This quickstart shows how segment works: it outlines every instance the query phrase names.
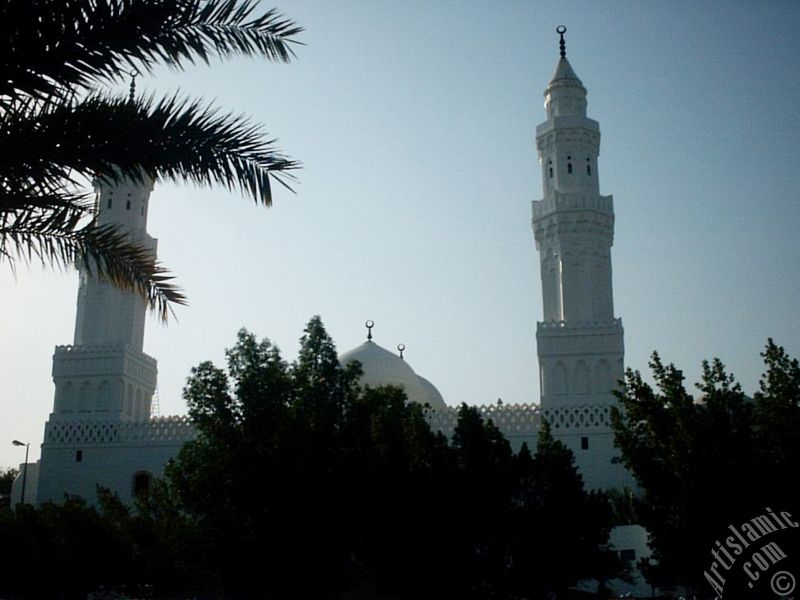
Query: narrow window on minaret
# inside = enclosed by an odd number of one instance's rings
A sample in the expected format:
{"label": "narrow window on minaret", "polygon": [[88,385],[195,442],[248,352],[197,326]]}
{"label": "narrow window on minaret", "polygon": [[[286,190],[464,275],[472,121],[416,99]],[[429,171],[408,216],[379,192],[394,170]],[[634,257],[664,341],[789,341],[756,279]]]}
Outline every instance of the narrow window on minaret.
{"label": "narrow window on minaret", "polygon": [[587,436],[582,436],[581,439],[581,449],[584,450],[588,450],[589,446],[589,440]]}
{"label": "narrow window on minaret", "polygon": [[573,171],[572,163],[568,163],[567,166],[567,172],[572,175]]}
{"label": "narrow window on minaret", "polygon": [[591,169],[590,158],[587,158],[587,175],[591,176]]}
{"label": "narrow window on minaret", "polygon": [[131,206],[131,202],[129,199],[126,204],[127,211],[128,210],[130,210]]}
{"label": "narrow window on minaret", "polygon": [[107,209],[111,209],[112,207],[112,199],[110,196],[107,201]]}

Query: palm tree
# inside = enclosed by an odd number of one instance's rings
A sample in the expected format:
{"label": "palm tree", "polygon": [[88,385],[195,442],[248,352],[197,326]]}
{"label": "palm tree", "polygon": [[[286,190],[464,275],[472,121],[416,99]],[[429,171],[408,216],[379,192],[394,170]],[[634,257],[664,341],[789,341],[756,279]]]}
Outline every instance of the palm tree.
{"label": "palm tree", "polygon": [[240,115],[222,114],[214,107],[192,99],[140,97],[115,94],[101,86],[126,79],[129,73],[149,73],[161,62],[180,69],[195,62],[241,55],[259,55],[268,60],[289,62],[301,28],[272,9],[256,16],[257,0],[0,0],[0,261],[35,260],[54,266],[80,265],[96,277],[142,294],[163,320],[174,304],[186,304],[187,300],[165,268],[113,226],[101,226],[93,220],[93,203],[85,187],[91,177],[109,180],[154,178],[224,186],[269,207],[272,201],[271,181],[287,186],[298,163],[281,154],[259,125]]}

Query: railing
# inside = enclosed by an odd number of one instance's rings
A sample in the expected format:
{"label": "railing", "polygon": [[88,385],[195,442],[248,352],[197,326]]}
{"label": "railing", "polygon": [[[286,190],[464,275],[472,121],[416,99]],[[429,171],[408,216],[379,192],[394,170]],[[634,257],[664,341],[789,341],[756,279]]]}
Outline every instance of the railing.
{"label": "railing", "polygon": [[115,353],[129,351],[149,361],[156,362],[154,358],[142,352],[137,351],[131,346],[127,344],[107,344],[103,345],[56,345],[54,355],[75,355],[86,354]]}
{"label": "railing", "polygon": [[[143,442],[151,443],[168,442],[186,442],[196,438],[196,431],[189,418],[184,416],[171,416],[152,419],[140,422],[110,421],[51,421],[47,423],[44,442],[50,444],[105,444]],[[544,417],[554,430],[587,429],[610,426],[610,405],[584,405],[544,409],[535,404],[498,404],[476,406],[484,420],[490,420],[508,437],[537,434]],[[429,410],[426,415],[431,428],[448,436],[453,435],[458,419],[458,408],[449,407],[444,411]]]}
{"label": "railing", "polygon": [[196,431],[189,418],[184,416],[174,416],[151,419],[139,422],[113,421],[83,421],[79,420],[51,421],[46,424],[44,443],[60,444],[123,443],[138,442],[185,442],[196,438]]}
{"label": "railing", "polygon": [[543,199],[533,202],[533,220],[557,210],[571,210],[588,209],[610,214],[613,213],[613,196],[604,196],[594,193],[572,192],[563,193],[555,191],[553,195]]}
{"label": "railing", "polygon": [[595,320],[554,320],[541,322],[537,322],[537,331],[548,331],[570,329],[576,329],[619,328],[623,325],[621,318],[613,318],[615,319]]}

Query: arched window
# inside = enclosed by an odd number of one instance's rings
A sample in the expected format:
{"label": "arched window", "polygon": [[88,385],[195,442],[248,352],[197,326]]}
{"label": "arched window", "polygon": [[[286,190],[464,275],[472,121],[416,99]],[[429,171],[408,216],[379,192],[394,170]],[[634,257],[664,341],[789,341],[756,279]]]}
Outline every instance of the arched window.
{"label": "arched window", "polygon": [[549,174],[549,178],[553,178],[553,173],[552,160],[549,160],[548,162]]}
{"label": "arched window", "polygon": [[553,393],[559,395],[567,394],[567,370],[563,362],[559,361],[554,368],[553,379]]}
{"label": "arched window", "polygon": [[590,392],[590,375],[589,370],[584,361],[580,360],[576,363],[575,370],[575,377],[576,383],[575,387],[577,392],[585,394]]}
{"label": "arched window", "polygon": [[134,409],[134,420],[142,420],[146,418],[146,415],[144,415],[144,403],[141,389],[137,387],[136,391]]}
{"label": "arched window", "polygon": [[146,471],[140,471],[135,474],[133,478],[132,493],[133,497],[148,493],[152,480],[152,474]]}
{"label": "arched window", "polygon": [[91,412],[94,407],[94,398],[92,395],[92,387],[89,382],[85,382],[81,385],[78,403],[78,411],[83,412]]}
{"label": "arched window", "polygon": [[67,382],[61,391],[60,412],[73,412],[75,409],[75,387],[72,382]]}
{"label": "arched window", "polygon": [[611,370],[611,367],[607,360],[601,358],[596,367],[596,373],[595,378],[599,386],[599,389],[604,392],[610,391],[616,387],[616,382],[613,374]]}
{"label": "arched window", "polygon": [[587,163],[586,167],[587,173],[587,175],[591,176],[591,163],[590,158],[587,157],[586,161]]}
{"label": "arched window", "polygon": [[131,202],[129,199],[126,204],[126,209],[129,210],[130,210],[131,206]]}
{"label": "arched window", "polygon": [[570,175],[571,174],[573,173],[573,169],[572,164],[570,161],[567,165],[567,171]]}
{"label": "arched window", "polygon": [[107,209],[111,209],[112,207],[112,198],[110,197],[108,197],[107,202]]}
{"label": "arched window", "polygon": [[134,394],[133,389],[131,384],[127,384],[127,392],[124,400],[125,414],[129,416],[132,415],[134,398]]}
{"label": "arched window", "polygon": [[108,412],[110,408],[110,387],[107,381],[104,380],[98,387],[96,393],[96,410],[99,412]]}

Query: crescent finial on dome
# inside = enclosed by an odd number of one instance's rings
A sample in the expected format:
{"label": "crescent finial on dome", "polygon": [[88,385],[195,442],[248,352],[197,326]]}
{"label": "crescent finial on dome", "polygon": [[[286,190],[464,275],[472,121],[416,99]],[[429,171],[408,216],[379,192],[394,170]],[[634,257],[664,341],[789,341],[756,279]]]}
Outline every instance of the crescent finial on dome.
{"label": "crescent finial on dome", "polygon": [[374,326],[374,321],[370,319],[365,322],[365,325],[368,330],[367,340],[370,341],[372,340],[372,329]]}

